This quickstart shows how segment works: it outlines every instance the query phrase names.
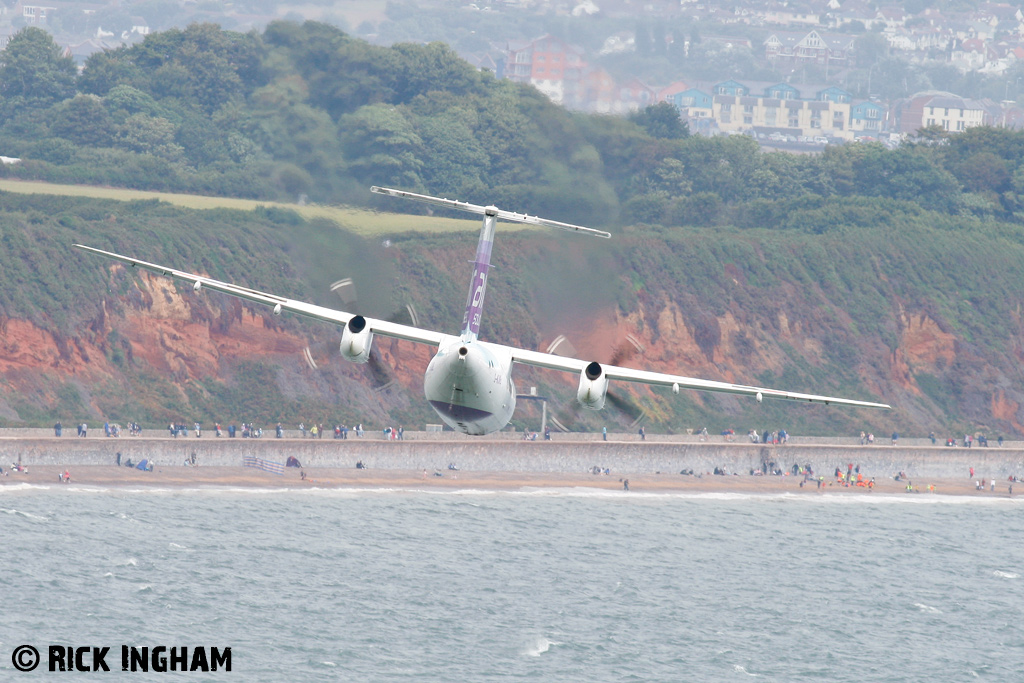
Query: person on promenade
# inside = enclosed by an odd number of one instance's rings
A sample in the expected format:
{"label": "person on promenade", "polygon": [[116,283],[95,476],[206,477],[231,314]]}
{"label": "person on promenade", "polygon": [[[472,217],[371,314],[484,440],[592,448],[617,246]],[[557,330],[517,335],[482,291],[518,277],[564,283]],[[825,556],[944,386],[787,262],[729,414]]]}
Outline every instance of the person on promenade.
{"label": "person on promenade", "polygon": [[57,437],[61,437],[62,435],[62,426],[60,421],[59,421],[55,423],[54,428],[55,436]]}
{"label": "person on promenade", "polygon": [[602,435],[603,441],[607,441],[607,430],[606,426],[602,426]]}
{"label": "person on promenade", "polygon": [[[646,438],[645,428],[642,425],[639,429],[639,436],[643,442]],[[628,484],[628,479],[627,482]]]}
{"label": "person on promenade", "polygon": [[304,423],[300,422],[299,427],[300,434],[301,438],[305,438],[306,434],[306,431]]}
{"label": "person on promenade", "polygon": [[898,432],[894,431],[891,438],[891,443],[892,447],[897,445],[898,437]]}

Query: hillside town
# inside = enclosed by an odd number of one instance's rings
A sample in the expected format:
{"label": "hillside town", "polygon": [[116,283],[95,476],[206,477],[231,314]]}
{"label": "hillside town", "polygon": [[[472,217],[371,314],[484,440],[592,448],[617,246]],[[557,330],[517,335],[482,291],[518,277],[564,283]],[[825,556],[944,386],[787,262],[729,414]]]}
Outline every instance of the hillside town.
{"label": "hillside town", "polygon": [[[577,111],[622,115],[664,101],[676,107],[694,135],[747,134],[767,144],[819,145],[873,139],[892,144],[922,129],[953,133],[978,125],[1020,127],[1024,114],[1015,101],[1024,80],[1024,9],[1017,5],[989,2],[947,10],[916,1],[901,7],[855,0],[738,0],[730,3],[690,0],[497,0],[489,3],[428,3],[414,11],[445,13],[452,36],[499,16],[509,35],[489,34],[485,49],[468,50],[452,37],[453,49],[478,68],[515,81],[532,84],[554,102]],[[335,14],[256,3],[84,3],[61,0],[22,0],[0,8],[0,48],[23,26],[45,27],[81,67],[91,54],[141,41],[152,32],[207,21],[238,32],[258,29],[277,18],[335,21],[357,36],[379,43],[390,43],[388,28],[397,22],[385,16],[350,27],[343,2],[334,6]],[[924,79],[902,79],[897,97],[892,92],[892,64],[941,70],[948,78],[970,74],[995,84],[984,93],[955,92]],[[744,66],[722,78],[706,78],[691,63],[704,59],[737,57]],[[656,76],[630,68],[628,60],[649,58],[680,66],[676,75],[663,68]],[[583,27],[593,34],[600,19],[620,28],[601,37],[600,47],[584,47]],[[562,28],[537,36],[517,35],[532,17]],[[425,28],[421,42],[439,39]]]}
{"label": "hillside town", "polygon": [[[1024,113],[1008,96],[1011,80],[1015,90],[1021,83],[1019,60],[1024,57],[1024,11],[1011,5],[984,3],[975,12],[943,12],[927,9],[913,16],[898,8],[873,9],[864,2],[833,0],[803,3],[748,3],[725,11],[710,4],[681,2],[679,11],[695,19],[714,20],[722,30],[734,25],[763,28],[763,41],[727,35],[704,35],[702,43],[716,43],[722,50],[748,50],[766,66],[790,77],[775,81],[746,79],[741,75],[721,81],[679,79],[667,84],[649,84],[638,78],[618,80],[600,66],[591,65],[583,50],[549,34],[532,41],[509,41],[499,73],[514,80],[531,83],[555,101],[570,108],[601,113],[626,113],[661,101],[673,104],[694,133],[708,135],[745,133],[763,140],[820,144],[867,139],[894,142],[929,126],[953,133],[978,125],[1020,127]],[[874,52],[881,43],[887,56],[915,64],[943,64],[960,72],[1009,77],[1001,99],[968,97],[935,89],[920,90],[905,97],[885,99],[871,91],[871,71],[880,56]],[[869,71],[865,97],[841,85],[854,69]],[[607,44],[607,50],[636,51],[636,35],[621,34]],[[806,81],[808,67],[821,78]],[[671,48],[676,39],[667,33],[664,37]],[[859,35],[839,32],[854,26]]]}

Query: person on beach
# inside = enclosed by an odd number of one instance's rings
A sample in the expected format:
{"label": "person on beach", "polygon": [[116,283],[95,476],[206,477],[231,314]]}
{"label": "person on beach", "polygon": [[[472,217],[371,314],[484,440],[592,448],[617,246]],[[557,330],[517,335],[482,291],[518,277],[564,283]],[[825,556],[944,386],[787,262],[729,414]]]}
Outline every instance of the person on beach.
{"label": "person on beach", "polygon": [[624,489],[625,491],[629,491],[629,481],[630,480],[626,479],[623,481]]}

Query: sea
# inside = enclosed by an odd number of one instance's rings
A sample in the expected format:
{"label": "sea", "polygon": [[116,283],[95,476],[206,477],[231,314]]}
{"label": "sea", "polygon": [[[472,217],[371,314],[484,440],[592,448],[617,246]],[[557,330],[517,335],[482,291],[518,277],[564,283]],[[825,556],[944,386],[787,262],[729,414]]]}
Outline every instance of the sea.
{"label": "sea", "polygon": [[[142,489],[0,484],[0,681],[75,677],[80,680],[241,681],[883,681],[887,682],[1024,681],[1024,499],[927,495],[690,495],[578,489],[501,492],[410,490]],[[111,672],[63,675],[45,670],[48,647],[65,646],[231,648],[231,671],[122,672],[118,654],[108,656]],[[45,661],[32,673],[17,671],[12,653],[25,644],[37,647]]]}

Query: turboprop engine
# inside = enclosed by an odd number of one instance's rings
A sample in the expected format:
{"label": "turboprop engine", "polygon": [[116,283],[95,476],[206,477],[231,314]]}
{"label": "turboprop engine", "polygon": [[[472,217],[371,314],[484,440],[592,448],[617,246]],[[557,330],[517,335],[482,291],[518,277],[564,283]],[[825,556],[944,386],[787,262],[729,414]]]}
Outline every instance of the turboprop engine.
{"label": "turboprop engine", "polygon": [[344,329],[340,346],[340,354],[349,361],[363,363],[368,362],[373,334],[367,327],[365,318],[359,314],[349,320]]}
{"label": "turboprop engine", "polygon": [[599,363],[595,361],[588,364],[581,373],[579,386],[576,399],[585,407],[593,410],[601,410],[604,406],[608,388],[608,379]]}

